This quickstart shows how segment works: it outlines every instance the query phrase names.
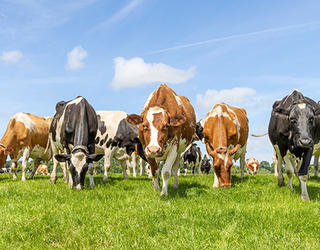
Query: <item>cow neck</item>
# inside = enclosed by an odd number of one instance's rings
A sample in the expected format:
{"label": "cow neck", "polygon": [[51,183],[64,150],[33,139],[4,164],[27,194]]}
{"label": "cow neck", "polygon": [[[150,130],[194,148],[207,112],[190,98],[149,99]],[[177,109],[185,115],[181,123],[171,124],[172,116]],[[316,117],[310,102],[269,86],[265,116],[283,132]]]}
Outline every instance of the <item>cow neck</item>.
{"label": "cow neck", "polygon": [[9,127],[9,125],[5,133],[0,141],[1,144],[8,148],[10,148],[15,144],[14,135],[13,136],[12,132],[8,131]]}
{"label": "cow neck", "polygon": [[214,140],[215,147],[214,147],[215,149],[221,147],[227,147],[227,135],[226,128],[224,125],[224,121],[223,117],[217,117],[216,120],[216,125],[217,123],[216,129],[213,140]]}

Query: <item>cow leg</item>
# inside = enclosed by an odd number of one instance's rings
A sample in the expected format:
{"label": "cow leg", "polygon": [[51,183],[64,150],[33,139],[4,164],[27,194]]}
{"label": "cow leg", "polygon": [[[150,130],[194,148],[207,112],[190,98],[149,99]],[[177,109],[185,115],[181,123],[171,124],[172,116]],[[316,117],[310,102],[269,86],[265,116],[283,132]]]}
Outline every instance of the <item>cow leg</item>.
{"label": "cow leg", "polygon": [[60,166],[63,172],[64,178],[63,176],[64,182],[64,183],[68,184],[71,179],[72,181],[72,177],[69,176],[69,173],[67,167],[67,163],[63,162],[58,163],[58,162],[56,163],[61,165]]}
{"label": "cow leg", "polygon": [[137,160],[138,160],[135,152],[134,151],[131,155],[131,161],[133,172],[133,177],[136,178],[136,170]]}
{"label": "cow leg", "polygon": [[287,153],[283,159],[285,163],[286,167],[286,170],[288,178],[288,187],[293,191],[292,181],[292,177],[294,173],[293,161],[295,161],[295,159],[291,156],[288,154]]}
{"label": "cow leg", "polygon": [[94,171],[94,167],[93,163],[89,163],[88,172],[90,186],[91,188],[95,188],[94,178],[93,177]]}
{"label": "cow leg", "polygon": [[315,155],[314,158],[314,177],[318,177],[318,169],[319,159],[319,155]]}
{"label": "cow leg", "polygon": [[245,145],[242,150],[240,157],[240,164],[241,174],[241,178],[245,177],[244,176],[245,160],[246,149],[246,145]]}
{"label": "cow leg", "polygon": [[179,156],[177,156],[176,160],[173,165],[172,169],[172,173],[174,177],[174,182],[173,186],[174,188],[178,188],[178,172],[180,168],[180,160],[181,160]]}
{"label": "cow leg", "polygon": [[144,176],[146,171],[145,163],[141,157],[139,159],[140,175],[140,176]]}
{"label": "cow leg", "polygon": [[284,179],[282,171],[282,157],[278,146],[276,146],[278,145],[274,146],[274,148],[276,152],[277,159],[277,163],[278,179],[278,186],[284,186]]}
{"label": "cow leg", "polygon": [[300,168],[298,174],[301,186],[301,193],[302,191],[301,198],[304,200],[310,200],[309,197],[307,190],[307,183],[309,166],[312,156],[313,148],[309,149],[304,153],[303,160]]}
{"label": "cow leg", "polygon": [[184,168],[184,176],[188,175],[187,174],[188,169],[186,168]]}
{"label": "cow leg", "polygon": [[274,151],[273,159],[274,169],[274,174],[277,178],[278,176],[278,164],[277,153],[278,152]]}
{"label": "cow leg", "polygon": [[106,149],[104,153],[105,153],[104,164],[104,174],[103,181],[106,182],[108,178],[108,170],[110,169],[112,156],[113,156],[113,150]]}
{"label": "cow leg", "polygon": [[121,161],[122,170],[124,179],[128,179],[127,171],[126,170],[129,164],[130,167],[130,162],[127,160],[123,161]]}
{"label": "cow leg", "polygon": [[22,165],[22,176],[21,180],[24,181],[26,180],[25,176],[25,172],[27,167],[27,163],[29,158],[30,148],[28,147],[26,147],[23,152]]}
{"label": "cow leg", "polygon": [[17,161],[12,161],[11,166],[11,171],[13,175],[13,180],[17,180],[17,175],[16,171],[17,167]]}
{"label": "cow leg", "polygon": [[[33,164],[33,168],[31,173],[28,178],[28,179],[32,179],[40,163],[40,159],[34,159]],[[44,174],[43,172],[42,174]]]}
{"label": "cow leg", "polygon": [[168,186],[168,182],[171,175],[172,167],[177,157],[177,145],[173,145],[170,149],[168,153],[167,158],[161,171],[162,181],[163,181],[162,188],[161,196],[167,196],[168,194],[168,190],[167,192]]}

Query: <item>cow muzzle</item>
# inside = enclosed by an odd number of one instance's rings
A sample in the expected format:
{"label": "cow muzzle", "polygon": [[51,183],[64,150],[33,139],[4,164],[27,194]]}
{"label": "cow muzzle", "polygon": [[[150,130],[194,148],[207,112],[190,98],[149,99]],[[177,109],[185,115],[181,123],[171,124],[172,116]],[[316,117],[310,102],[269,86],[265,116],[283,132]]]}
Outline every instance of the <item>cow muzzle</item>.
{"label": "cow muzzle", "polygon": [[220,184],[220,187],[229,188],[231,188],[231,183],[223,183],[225,184]]}
{"label": "cow muzzle", "polygon": [[309,148],[313,146],[313,140],[310,138],[302,138],[298,140],[298,146],[301,147],[305,148]]}
{"label": "cow muzzle", "polygon": [[157,146],[148,146],[146,149],[146,155],[149,156],[160,156],[162,155],[161,148]]}

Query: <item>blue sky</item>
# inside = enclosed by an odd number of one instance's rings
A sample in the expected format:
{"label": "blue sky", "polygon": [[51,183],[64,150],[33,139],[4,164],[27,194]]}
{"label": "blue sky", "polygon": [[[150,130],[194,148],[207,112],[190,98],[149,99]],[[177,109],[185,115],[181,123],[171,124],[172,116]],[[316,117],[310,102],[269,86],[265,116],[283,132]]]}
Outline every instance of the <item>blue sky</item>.
{"label": "blue sky", "polygon": [[[1,100],[0,121],[0,134],[3,134],[11,116],[20,111],[46,116],[54,114],[55,105],[58,101],[71,99],[79,95],[86,97],[96,110],[123,110],[129,113],[140,113],[144,103],[151,92],[156,89],[159,83],[164,81],[178,93],[189,98],[197,113],[197,120],[201,119],[215,103],[224,101],[233,105],[246,108],[249,119],[250,133],[262,133],[266,131],[273,102],[296,89],[315,100],[320,100],[320,75],[319,66],[320,44],[320,1],[219,1],[209,0],[197,1],[135,0],[113,1],[97,0],[59,1],[23,0],[0,0],[0,96]],[[258,139],[248,138],[248,157],[253,156],[260,160],[271,160],[272,149],[267,137]]]}

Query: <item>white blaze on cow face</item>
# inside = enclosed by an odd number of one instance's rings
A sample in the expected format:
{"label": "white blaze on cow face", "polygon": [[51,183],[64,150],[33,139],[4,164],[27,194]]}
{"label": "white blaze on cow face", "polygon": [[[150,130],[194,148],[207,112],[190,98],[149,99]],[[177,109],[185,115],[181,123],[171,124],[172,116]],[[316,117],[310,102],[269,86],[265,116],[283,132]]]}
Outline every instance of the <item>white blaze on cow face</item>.
{"label": "white blaze on cow face", "polygon": [[76,152],[78,153],[72,154],[71,161],[71,162],[75,169],[78,174],[79,176],[83,167],[86,163],[86,157],[85,153],[81,152]]}
{"label": "white blaze on cow face", "polygon": [[31,131],[32,131],[34,127],[34,123],[30,117],[24,113],[20,112],[21,113],[17,113],[13,118],[17,121],[15,122],[20,122],[24,124],[25,127]]}
{"label": "white blaze on cow face", "polygon": [[301,109],[302,109],[306,108],[306,104],[304,103],[300,103],[299,105],[298,103],[298,107]]}
{"label": "white blaze on cow face", "polygon": [[163,109],[159,107],[152,107],[148,110],[147,115],[147,120],[149,124],[150,128],[150,141],[148,145],[146,147],[146,154],[148,155],[151,153],[147,150],[151,147],[155,147],[161,150],[161,148],[158,141],[158,135],[159,131],[158,130],[154,125],[153,123],[154,119],[154,115],[157,114],[162,113],[163,116],[164,114],[164,109]]}

